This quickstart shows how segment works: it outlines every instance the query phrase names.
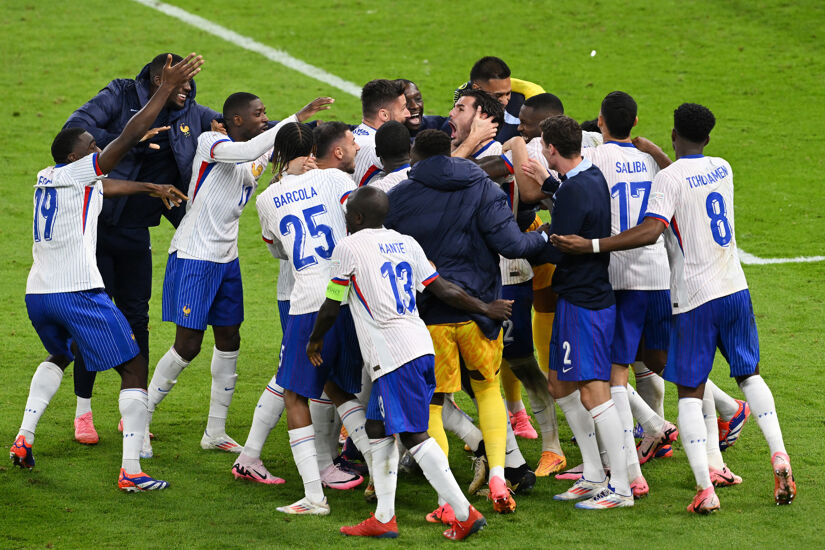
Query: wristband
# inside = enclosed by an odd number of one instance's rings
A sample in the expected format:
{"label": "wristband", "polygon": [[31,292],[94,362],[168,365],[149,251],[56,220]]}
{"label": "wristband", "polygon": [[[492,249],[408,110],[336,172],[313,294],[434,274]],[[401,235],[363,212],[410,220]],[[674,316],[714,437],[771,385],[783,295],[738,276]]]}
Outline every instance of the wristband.
{"label": "wristband", "polygon": [[594,254],[596,254],[600,253],[599,239],[592,239],[592,249]]}

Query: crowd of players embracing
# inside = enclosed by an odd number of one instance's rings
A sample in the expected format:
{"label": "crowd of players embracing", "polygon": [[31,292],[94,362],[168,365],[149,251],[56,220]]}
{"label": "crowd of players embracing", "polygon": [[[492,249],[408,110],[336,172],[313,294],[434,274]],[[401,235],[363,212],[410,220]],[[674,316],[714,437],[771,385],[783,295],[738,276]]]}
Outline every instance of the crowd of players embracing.
{"label": "crowd of players embracing", "polygon": [[[334,102],[321,97],[277,124],[270,122],[260,97],[244,92],[231,94],[219,114],[196,103],[193,77],[201,70],[202,57],[160,54],[134,79],[115,80],[71,116],[52,144],[53,165],[39,172],[34,193],[33,258],[25,296],[28,314],[49,355],[33,376],[19,434],[9,452],[16,465],[33,468],[34,430],[72,360],[75,364],[75,438],[90,445],[99,441],[90,413],[94,372],[115,368],[120,373],[123,458],[117,486],[124,491],[159,490],[169,485],[142,472],[139,459],[153,457],[149,425],[156,408],[199,352],[208,324],[214,331],[210,408],[200,447],[237,453],[234,477],[267,484],[284,483],[261,463],[262,447],[285,410],[291,451],[304,485],[305,498],[277,510],[290,514],[329,514],[324,488],[348,490],[370,478],[365,497],[377,501],[375,514],[360,524],[340,528],[348,536],[396,537],[395,492],[399,468],[419,467],[438,495],[438,505],[426,520],[447,525],[446,538],[460,540],[482,529],[487,520],[468,500],[451,474],[445,428],[459,436],[473,456],[474,478],[467,492],[486,495],[498,514],[515,511],[514,494],[530,492],[538,475],[574,480],[570,489],[553,497],[587,510],[629,507],[649,492],[640,464],[669,455],[679,434],[698,489],[687,511],[705,514],[720,509],[714,488],[743,482],[725,464],[720,451],[734,444],[752,412],[769,445],[777,505],[792,503],[796,490],[770,390],[759,374],[759,347],[752,305],[735,247],[732,167],[721,158],[702,155],[716,120],[707,107],[685,102],[675,110],[672,136],[676,162],[648,140],[629,137],[637,121],[637,103],[624,91],[606,95],[596,120],[583,125],[564,115],[562,101],[535,84],[513,78],[504,60],[482,57],[456,92],[450,116],[424,116],[422,94],[411,80],[372,80],[362,88],[362,123],[305,122]],[[244,309],[238,250],[239,217],[271,163],[274,178],[255,200],[265,244],[279,263],[277,297],[283,335],[277,372],[261,394],[243,447],[226,434],[226,418],[234,391]],[[150,226],[158,225],[163,206],[175,227],[163,283],[163,320],[177,324],[175,340],[148,378],[148,302],[151,291]],[[748,402],[729,397],[708,379],[717,347],[727,361]],[[534,472],[518,449],[516,436],[538,438],[521,400],[523,385],[542,438],[542,455]],[[584,461],[569,470],[559,440],[555,404],[560,405]],[[677,384],[679,399],[678,428],[663,417],[664,379]],[[456,404],[452,394],[464,389],[478,406],[478,427]],[[551,209],[551,224],[541,224],[537,210]],[[350,440],[338,457],[341,424]],[[637,388],[627,383],[632,365]]]}

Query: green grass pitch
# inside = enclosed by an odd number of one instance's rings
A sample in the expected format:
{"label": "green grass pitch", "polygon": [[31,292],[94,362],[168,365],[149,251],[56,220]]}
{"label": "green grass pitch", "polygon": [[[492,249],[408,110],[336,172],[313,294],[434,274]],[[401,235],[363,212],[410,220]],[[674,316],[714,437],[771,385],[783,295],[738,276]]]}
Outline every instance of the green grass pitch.
{"label": "green grass pitch", "polygon": [[[473,62],[483,54],[504,57],[517,77],[537,82],[563,99],[568,114],[580,120],[596,117],[602,96],[617,88],[631,93],[640,105],[637,134],[652,138],[672,154],[669,139],[673,109],[685,100],[707,104],[718,118],[707,153],[728,158],[735,172],[737,237],[741,248],[762,258],[822,255],[825,92],[825,7],[815,0],[644,2],[367,2],[174,0],[174,4],[360,85],[375,77],[407,77],[420,84],[427,114],[447,114],[454,87],[464,81]],[[0,548],[133,547],[137,548],[372,547],[376,541],[342,539],[337,527],[363,520],[373,509],[356,493],[327,492],[333,513],[325,518],[286,518],[274,509],[302,497],[302,486],[290,455],[283,422],[274,431],[262,455],[271,471],[288,479],[286,486],[270,487],[237,482],[229,475],[234,455],[202,451],[198,445],[208,407],[210,334],[201,354],[183,374],[179,386],[154,415],[155,458],[142,464],[150,474],[171,481],[171,488],[158,494],[124,495],[115,490],[122,442],[116,430],[118,376],[112,372],[99,375],[93,402],[101,443],[84,448],[72,439],[74,404],[70,371],[40,424],[35,447],[37,466],[31,473],[0,465]],[[338,101],[326,117],[357,123],[361,110],[357,99],[134,2],[95,0],[71,3],[25,0],[0,5],[2,67],[0,71],[0,178],[5,199],[0,204],[0,389],[0,442],[10,445],[18,429],[31,375],[45,353],[26,316],[23,297],[30,264],[32,186],[36,172],[50,163],[49,144],[69,114],[115,77],[131,78],[160,50],[202,53],[207,61],[198,81],[198,101],[219,110],[228,93],[246,90],[261,95],[272,118],[283,118],[317,95],[333,95]],[[722,512],[703,519],[684,512],[693,492],[692,474],[679,444],[674,457],[644,467],[652,494],[631,510],[588,514],[550,499],[568,483],[541,478],[532,496],[519,498],[516,514],[497,517],[483,500],[472,501],[487,517],[490,525],[468,544],[489,547],[794,547],[822,545],[823,487],[823,345],[825,263],[746,266],[760,331],[763,375],[772,388],[800,493],[792,507],[775,508],[767,447],[754,421],[748,424],[738,445],[724,454],[728,465],[745,480],[740,487],[719,490]],[[275,369],[280,337],[275,301],[276,266],[261,243],[254,208],[241,219],[240,244],[246,311],[238,383],[228,425],[228,433],[243,443],[259,394]],[[422,521],[435,504],[435,494],[423,479],[400,476],[396,508],[402,537],[385,545],[404,548],[443,543],[441,529]],[[171,228],[165,222],[153,231],[155,279],[151,311],[152,366],[173,341],[173,327],[160,321],[160,292]],[[462,487],[472,475],[459,441],[451,437],[451,464]],[[728,392],[739,395],[720,358],[713,379]],[[562,443],[572,464],[580,457],[563,422]],[[540,452],[538,443],[521,441],[523,453],[534,466]],[[675,389],[667,388],[666,413],[676,418]]]}

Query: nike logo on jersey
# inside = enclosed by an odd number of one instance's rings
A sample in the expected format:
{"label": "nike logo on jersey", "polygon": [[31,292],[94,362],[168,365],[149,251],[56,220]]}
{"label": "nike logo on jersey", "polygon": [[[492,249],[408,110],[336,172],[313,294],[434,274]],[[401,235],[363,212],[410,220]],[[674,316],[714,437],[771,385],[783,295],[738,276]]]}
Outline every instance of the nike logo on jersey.
{"label": "nike logo on jersey", "polygon": [[568,371],[572,370],[572,366],[567,368],[562,368],[562,372],[565,373],[570,372]]}

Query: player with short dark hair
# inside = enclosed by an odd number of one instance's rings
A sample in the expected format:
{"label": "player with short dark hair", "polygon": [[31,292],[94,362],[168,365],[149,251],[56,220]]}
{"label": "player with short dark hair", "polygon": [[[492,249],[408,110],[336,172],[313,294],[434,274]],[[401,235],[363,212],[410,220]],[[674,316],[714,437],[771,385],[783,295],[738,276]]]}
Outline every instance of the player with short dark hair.
{"label": "player with short dark hair", "polygon": [[493,139],[493,133],[503,122],[504,111],[500,103],[487,93],[476,89],[466,89],[461,91],[452,110],[448,122],[451,134],[453,152],[451,156],[468,158],[476,160],[492,156],[500,156],[502,145]]}
{"label": "player with short dark hair", "polygon": [[409,115],[405,93],[405,82],[398,80],[375,79],[369,82],[363,87],[361,96],[362,108],[362,123],[352,130],[360,149],[356,159],[356,165],[353,178],[358,186],[366,185],[373,178],[381,174],[382,166],[375,152],[375,133],[380,126],[386,122],[391,121],[405,123]]}
{"label": "player with short dark hair", "polygon": [[369,184],[379,188],[385,192],[389,192],[395,185],[406,178],[410,168],[410,154],[411,148],[410,133],[406,125],[393,121],[385,123],[376,133],[375,140],[376,152],[382,163],[384,176],[375,179]]}
{"label": "player with short dark hair", "polygon": [[416,138],[417,133],[427,129],[439,129],[445,132],[449,131],[447,125],[448,117],[433,115],[424,115],[424,103],[422,94],[417,85],[413,82],[407,79],[397,79],[405,85],[405,97],[407,101],[407,108],[410,113],[410,115],[404,123],[408,129],[412,138]]}
{"label": "player with short dark hair", "polygon": [[709,436],[716,424],[714,404],[706,385],[718,347],[730,365],[730,372],[743,392],[769,445],[775,479],[774,496],[776,504],[790,504],[795,497],[796,487],[789,458],[786,452],[772,393],[760,375],[758,335],[748,287],[737,253],[734,225],[733,180],[731,167],[724,159],[703,155],[716,118],[705,106],[686,102],[675,110],[672,140],[677,160],[655,176],[643,222],[617,235],[598,239],[573,235],[555,236],[554,240],[561,249],[571,253],[608,252],[635,248],[653,243],[664,233],[671,270],[670,286],[673,315],[664,378],[677,385],[679,396],[679,428],[685,451],[696,481],[697,493],[687,510],[696,513],[710,513],[720,508],[709,469],[707,448]]}
{"label": "player with short dark hair", "polygon": [[125,318],[104,291],[104,283],[95,261],[98,216],[105,196],[114,197],[141,193],[159,197],[168,208],[187,197],[171,185],[107,179],[104,174],[113,170],[130,149],[139,142],[175,90],[199,72],[203,59],[193,54],[173,66],[169,56],[161,74],[158,88],[144,107],[127,122],[123,130],[101,152],[93,135],[82,129],[63,129],[52,143],[52,153],[56,164],[39,172],[34,192],[33,263],[26,286],[26,304],[29,317],[49,356],[37,369],[32,379],[20,430],[9,453],[15,465],[31,469],[35,464],[32,449],[37,424],[61,383],[63,372],[78,351],[85,354],[87,370],[102,371],[114,368],[122,376],[119,406],[123,421],[123,457],[117,486],[124,491],[160,490],[167,487],[167,482],[154,479],[142,472],[139,459],[140,446],[146,426],[147,398],[146,393],[147,365]]}

